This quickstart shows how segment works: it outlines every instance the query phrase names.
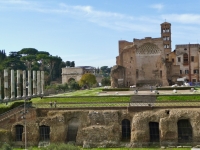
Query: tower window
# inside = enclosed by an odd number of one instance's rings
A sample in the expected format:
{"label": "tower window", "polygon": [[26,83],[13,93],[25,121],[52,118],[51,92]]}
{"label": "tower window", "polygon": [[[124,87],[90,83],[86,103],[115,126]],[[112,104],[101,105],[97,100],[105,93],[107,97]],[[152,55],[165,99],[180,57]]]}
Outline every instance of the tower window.
{"label": "tower window", "polygon": [[194,74],[199,74],[199,70],[198,69],[194,69],[196,70],[193,70]]}
{"label": "tower window", "polygon": [[181,57],[178,57],[178,62],[181,62]]}
{"label": "tower window", "polygon": [[194,62],[194,56],[191,56],[191,61]]}
{"label": "tower window", "polygon": [[189,70],[185,70],[185,74],[188,74],[189,72]]}
{"label": "tower window", "polygon": [[182,74],[182,70],[180,70],[180,74]]}
{"label": "tower window", "polygon": [[183,63],[186,64],[188,63],[188,54],[186,52],[183,56]]}

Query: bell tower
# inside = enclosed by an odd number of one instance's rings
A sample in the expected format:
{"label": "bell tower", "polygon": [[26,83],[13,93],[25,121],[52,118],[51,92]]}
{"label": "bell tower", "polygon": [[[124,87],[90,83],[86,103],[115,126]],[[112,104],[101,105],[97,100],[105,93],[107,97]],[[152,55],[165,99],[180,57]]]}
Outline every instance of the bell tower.
{"label": "bell tower", "polygon": [[161,24],[161,37],[163,40],[164,51],[165,55],[166,55],[171,52],[171,24],[167,22],[165,22]]}

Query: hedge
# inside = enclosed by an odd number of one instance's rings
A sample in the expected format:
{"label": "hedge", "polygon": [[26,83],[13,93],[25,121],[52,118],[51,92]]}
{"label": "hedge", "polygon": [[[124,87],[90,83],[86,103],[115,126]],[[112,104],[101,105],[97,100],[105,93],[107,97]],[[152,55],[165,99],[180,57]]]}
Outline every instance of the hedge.
{"label": "hedge", "polygon": [[173,89],[180,90],[191,90],[189,89],[194,88],[194,89],[196,88],[192,86],[190,87],[164,87],[156,88],[156,90],[175,90]]}
{"label": "hedge", "polygon": [[129,91],[131,89],[127,88],[114,88],[110,89],[102,89],[102,91]]}

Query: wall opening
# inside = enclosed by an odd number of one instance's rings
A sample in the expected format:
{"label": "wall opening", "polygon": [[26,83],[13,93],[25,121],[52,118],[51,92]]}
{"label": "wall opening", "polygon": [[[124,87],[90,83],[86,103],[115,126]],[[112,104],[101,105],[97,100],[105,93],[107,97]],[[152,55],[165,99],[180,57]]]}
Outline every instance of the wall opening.
{"label": "wall opening", "polygon": [[123,121],[122,119],[122,140],[125,141],[129,141],[130,139],[130,134],[131,130],[130,125],[130,121],[128,119],[124,119]]}
{"label": "wall opening", "polygon": [[71,141],[76,142],[76,138],[78,130],[78,128],[80,124],[79,120],[77,119],[79,118],[73,118],[69,121],[68,125],[67,136],[67,141],[66,139],[67,142]]}
{"label": "wall opening", "polygon": [[160,141],[159,128],[159,123],[157,122],[149,122],[149,126],[150,138],[150,142],[159,142]]}
{"label": "wall opening", "polygon": [[177,123],[178,131],[178,143],[188,143],[192,142],[192,138],[193,136],[192,131],[192,127],[188,119],[182,119],[181,121],[180,119]]}
{"label": "wall opening", "polygon": [[70,78],[68,81],[69,84],[71,81],[75,81],[75,79],[74,78]]}
{"label": "wall opening", "polygon": [[188,64],[188,54],[186,52],[183,56],[183,62],[184,64]]}
{"label": "wall opening", "polygon": [[16,141],[22,141],[22,140],[23,126],[21,125],[17,125],[15,126],[16,136]]}
{"label": "wall opening", "polygon": [[39,127],[40,135],[40,141],[49,141],[50,139],[50,127],[48,126],[43,125]]}

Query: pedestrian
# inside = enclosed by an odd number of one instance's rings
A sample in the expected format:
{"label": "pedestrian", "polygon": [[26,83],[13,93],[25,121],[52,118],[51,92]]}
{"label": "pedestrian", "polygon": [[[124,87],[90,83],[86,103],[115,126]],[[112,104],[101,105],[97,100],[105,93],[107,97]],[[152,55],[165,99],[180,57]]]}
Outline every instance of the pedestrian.
{"label": "pedestrian", "polygon": [[53,104],[51,100],[50,105],[51,109],[52,108],[52,104]]}
{"label": "pedestrian", "polygon": [[54,106],[56,109],[56,101],[54,101]]}
{"label": "pedestrian", "polygon": [[150,86],[150,90],[152,93],[152,86]]}

